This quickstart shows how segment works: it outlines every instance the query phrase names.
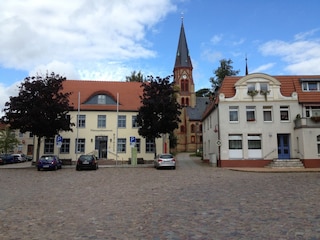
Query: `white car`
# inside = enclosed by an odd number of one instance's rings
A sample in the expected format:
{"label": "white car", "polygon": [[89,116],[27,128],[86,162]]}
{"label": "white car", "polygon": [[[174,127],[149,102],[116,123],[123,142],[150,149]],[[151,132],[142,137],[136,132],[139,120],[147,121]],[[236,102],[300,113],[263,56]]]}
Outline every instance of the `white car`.
{"label": "white car", "polygon": [[167,153],[163,153],[163,154],[156,155],[158,156],[154,159],[154,166],[156,169],[163,168],[168,168],[175,169],[176,167],[176,161],[172,154]]}
{"label": "white car", "polygon": [[13,156],[14,162],[25,162],[26,160],[26,158],[22,155],[24,154],[10,154]]}

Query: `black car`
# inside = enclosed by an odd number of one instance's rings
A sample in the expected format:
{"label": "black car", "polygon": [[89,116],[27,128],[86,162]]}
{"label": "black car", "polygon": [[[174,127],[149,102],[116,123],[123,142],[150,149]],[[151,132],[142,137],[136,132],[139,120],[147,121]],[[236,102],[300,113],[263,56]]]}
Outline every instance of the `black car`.
{"label": "black car", "polygon": [[98,160],[96,156],[91,154],[86,154],[88,155],[80,155],[80,156],[77,161],[76,170],[80,170],[87,169],[97,170],[98,168]]}

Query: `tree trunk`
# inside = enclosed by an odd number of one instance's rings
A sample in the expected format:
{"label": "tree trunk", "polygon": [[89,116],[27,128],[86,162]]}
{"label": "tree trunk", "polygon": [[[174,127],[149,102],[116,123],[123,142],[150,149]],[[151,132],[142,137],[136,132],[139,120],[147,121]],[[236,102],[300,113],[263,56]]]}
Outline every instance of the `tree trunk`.
{"label": "tree trunk", "polygon": [[37,147],[36,158],[36,162],[37,164],[40,156],[40,152],[41,138],[42,137],[38,136],[37,141]]}
{"label": "tree trunk", "polygon": [[156,158],[157,154],[156,142],[156,138],[154,138],[154,158]]}

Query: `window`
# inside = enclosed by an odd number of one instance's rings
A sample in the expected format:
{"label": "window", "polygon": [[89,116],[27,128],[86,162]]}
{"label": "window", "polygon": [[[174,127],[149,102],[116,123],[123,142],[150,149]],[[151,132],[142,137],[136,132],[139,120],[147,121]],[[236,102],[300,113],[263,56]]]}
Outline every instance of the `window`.
{"label": "window", "polygon": [[271,122],[272,120],[272,106],[263,106],[263,118],[265,122]]}
{"label": "window", "polygon": [[154,139],[147,138],[146,141],[146,152],[149,153],[153,153],[154,151]]}
{"label": "window", "polygon": [[248,106],[247,105],[246,110],[247,121],[253,121],[257,120],[255,118],[255,106]]}
{"label": "window", "polygon": [[251,91],[255,91],[256,90],[255,87],[255,83],[249,83],[247,84],[248,92]]}
{"label": "window", "polygon": [[280,106],[280,117],[281,121],[288,121],[289,119],[289,106]]}
{"label": "window", "polygon": [[84,153],[85,151],[85,139],[81,138],[81,139],[76,140],[75,145],[76,143],[75,151],[76,149],[76,153]]}
{"label": "window", "polygon": [[81,128],[85,128],[86,120],[86,115],[78,115],[77,118],[78,122],[77,120],[78,124],[78,127]]}
{"label": "window", "polygon": [[120,153],[125,153],[126,151],[126,139],[124,138],[119,138],[117,144],[117,151]]}
{"label": "window", "polygon": [[132,128],[137,128],[138,126],[137,120],[137,116],[132,116]]}
{"label": "window", "polygon": [[137,150],[138,153],[140,153],[141,149],[141,139],[140,138],[136,138],[136,141],[135,146]]}
{"label": "window", "polygon": [[180,127],[180,132],[183,133],[185,132],[185,128],[182,124]]}
{"label": "window", "polygon": [[97,123],[97,127],[100,128],[106,128],[106,115],[98,115]]}
{"label": "window", "polygon": [[97,104],[106,104],[106,95],[98,95],[97,98]]}
{"label": "window", "polygon": [[247,138],[248,142],[248,158],[254,159],[258,158],[262,158],[261,141],[261,135],[257,134],[248,134]]}
{"label": "window", "polygon": [[126,116],[125,115],[121,115],[119,116],[118,117],[118,127],[121,128],[126,128]]}
{"label": "window", "polygon": [[238,119],[238,106],[229,106],[229,121],[232,122],[236,122],[240,121]]}
{"label": "window", "polygon": [[68,154],[70,151],[70,139],[63,139],[62,144],[60,148],[60,153],[64,154]]}
{"label": "window", "polygon": [[45,139],[44,148],[44,154],[53,154],[54,152],[54,138],[47,138]]}
{"label": "window", "polygon": [[195,125],[193,124],[191,124],[191,132],[194,133],[195,131]]}
{"label": "window", "polygon": [[267,92],[268,92],[268,83],[260,83],[260,91]]}
{"label": "window", "polygon": [[304,82],[303,81],[302,86],[303,91],[320,91],[320,82]]}
{"label": "window", "polygon": [[320,155],[320,135],[318,135],[317,138],[317,147],[318,155]]}
{"label": "window", "polygon": [[242,135],[240,134],[231,134],[228,136],[229,146],[229,158],[232,159],[241,159],[243,158],[242,141]]}
{"label": "window", "polygon": [[306,117],[319,116],[320,116],[320,106],[307,106],[306,109]]}
{"label": "window", "polygon": [[232,135],[233,134],[229,135],[229,149],[242,149],[242,136],[240,134],[236,134]]}
{"label": "window", "polygon": [[251,134],[251,136],[249,133],[248,138],[248,149],[261,149],[261,136],[259,135],[255,135]]}

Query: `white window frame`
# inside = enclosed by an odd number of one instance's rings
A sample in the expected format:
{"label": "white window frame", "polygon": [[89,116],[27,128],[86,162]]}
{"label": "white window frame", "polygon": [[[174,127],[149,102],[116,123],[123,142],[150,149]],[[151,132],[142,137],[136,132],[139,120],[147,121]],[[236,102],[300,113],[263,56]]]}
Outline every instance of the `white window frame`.
{"label": "white window frame", "polygon": [[[229,122],[239,122],[239,107],[237,106],[229,106]],[[232,120],[235,119],[237,120]]]}
{"label": "white window frame", "polygon": [[[263,106],[263,118],[264,122],[271,122],[273,121],[272,106]],[[266,115],[264,114],[269,113],[270,113],[270,118],[271,118],[270,120],[266,120]]]}

